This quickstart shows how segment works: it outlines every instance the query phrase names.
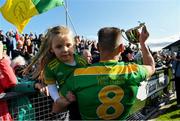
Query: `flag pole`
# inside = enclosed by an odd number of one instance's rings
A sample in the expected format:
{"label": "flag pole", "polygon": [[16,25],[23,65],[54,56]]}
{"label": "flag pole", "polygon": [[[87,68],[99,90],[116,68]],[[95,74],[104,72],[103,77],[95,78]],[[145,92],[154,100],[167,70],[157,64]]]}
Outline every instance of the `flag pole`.
{"label": "flag pole", "polygon": [[63,4],[63,6],[67,14],[67,18],[69,19],[70,23],[71,24],[76,35],[77,35],[77,34],[74,24],[73,25],[71,17],[68,11],[67,10],[66,6]]}
{"label": "flag pole", "polygon": [[65,5],[66,9],[65,13],[66,19],[66,27],[68,27],[68,12],[67,14],[68,8],[68,2],[69,1],[65,0]]}

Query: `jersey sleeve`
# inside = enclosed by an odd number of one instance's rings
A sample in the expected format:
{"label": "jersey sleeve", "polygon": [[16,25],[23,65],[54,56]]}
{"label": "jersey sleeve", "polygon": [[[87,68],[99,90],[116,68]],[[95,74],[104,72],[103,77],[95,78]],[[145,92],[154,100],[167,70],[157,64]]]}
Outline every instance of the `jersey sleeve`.
{"label": "jersey sleeve", "polygon": [[55,76],[51,69],[47,66],[46,65],[44,72],[45,84],[48,84],[46,85],[51,84],[55,84],[56,82]]}
{"label": "jersey sleeve", "polygon": [[138,65],[138,70],[140,78],[143,80],[147,79],[148,75],[148,72],[146,68],[142,65]]}
{"label": "jersey sleeve", "polygon": [[72,91],[72,93],[75,89],[75,82],[76,80],[74,76],[72,75],[65,81],[65,85],[64,83],[60,91],[60,94],[63,96],[67,96],[65,95],[69,92],[67,91]]}
{"label": "jersey sleeve", "polygon": [[134,84],[139,85],[140,83],[141,82],[145,80],[145,78],[146,80],[148,76],[148,72],[147,69],[142,65],[138,65],[136,64],[133,66],[137,69],[135,71],[130,74],[130,79],[131,81],[130,82]]}
{"label": "jersey sleeve", "polygon": [[78,55],[75,55],[75,59],[78,64],[78,67],[83,67],[88,65],[88,62],[82,57]]}

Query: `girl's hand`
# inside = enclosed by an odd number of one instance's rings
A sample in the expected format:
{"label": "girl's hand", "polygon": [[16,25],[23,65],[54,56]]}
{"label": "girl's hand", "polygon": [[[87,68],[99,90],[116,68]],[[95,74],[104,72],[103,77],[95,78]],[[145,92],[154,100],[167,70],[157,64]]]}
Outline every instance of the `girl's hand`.
{"label": "girl's hand", "polygon": [[49,96],[49,94],[48,87],[43,84],[39,83],[35,83],[35,88],[39,90],[40,92],[46,94],[44,95]]}

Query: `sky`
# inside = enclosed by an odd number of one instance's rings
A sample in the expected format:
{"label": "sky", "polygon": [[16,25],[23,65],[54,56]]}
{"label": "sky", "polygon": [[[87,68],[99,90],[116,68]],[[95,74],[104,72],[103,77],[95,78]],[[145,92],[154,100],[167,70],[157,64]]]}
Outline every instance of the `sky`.
{"label": "sky", "polygon": [[[148,44],[153,51],[158,50],[167,45],[180,39],[180,0],[66,0],[68,8],[68,12],[70,16],[72,23],[68,17],[68,25],[74,32],[81,36],[83,36],[88,39],[97,39],[97,33],[100,28],[105,27],[112,26],[127,30],[136,26],[139,25],[138,21],[145,22],[145,23],[150,34],[148,41],[147,40]],[[65,10],[63,6],[59,6],[61,7],[57,7],[37,16],[34,16],[25,28],[23,33],[28,33],[33,32],[38,34],[46,31],[50,27],[58,25],[66,25],[66,21]],[[3,29],[5,32],[9,30],[15,30],[15,27],[4,19],[0,13],[0,29]],[[5,3],[5,0],[0,0],[0,7]],[[74,26],[74,30],[72,25],[73,24]]]}

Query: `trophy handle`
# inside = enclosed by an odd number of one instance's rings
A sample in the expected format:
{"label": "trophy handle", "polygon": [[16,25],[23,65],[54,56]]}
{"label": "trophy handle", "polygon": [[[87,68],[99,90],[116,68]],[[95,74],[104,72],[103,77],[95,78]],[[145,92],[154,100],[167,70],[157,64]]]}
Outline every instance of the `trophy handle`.
{"label": "trophy handle", "polygon": [[133,28],[126,30],[129,31],[141,28],[142,27],[146,24],[144,23],[140,23],[139,25]]}
{"label": "trophy handle", "polygon": [[122,34],[122,37],[127,41],[133,44],[137,44],[139,41],[139,39],[137,38],[139,38],[137,34],[134,34],[138,32],[135,32],[139,30],[137,29],[139,29],[145,25],[145,23],[140,23],[139,25],[133,28],[129,29],[126,31],[123,29],[122,28],[121,33],[123,33],[124,32],[126,36],[126,37]]}
{"label": "trophy handle", "polygon": [[[127,41],[131,43],[136,44],[130,41],[131,38],[125,33],[129,31],[129,32],[134,29],[130,29],[126,31],[123,29],[122,28],[121,33],[122,37]],[[126,38],[122,33],[124,32],[126,36]],[[135,37],[132,38],[135,39]]]}
{"label": "trophy handle", "polygon": [[122,33],[123,33],[127,32],[123,29],[121,29],[121,33],[122,37],[127,41],[129,41]]}

